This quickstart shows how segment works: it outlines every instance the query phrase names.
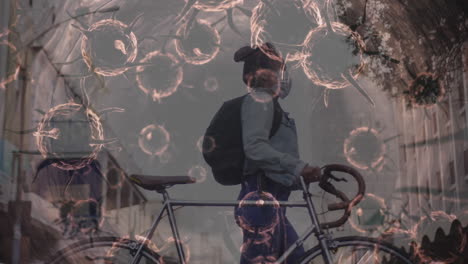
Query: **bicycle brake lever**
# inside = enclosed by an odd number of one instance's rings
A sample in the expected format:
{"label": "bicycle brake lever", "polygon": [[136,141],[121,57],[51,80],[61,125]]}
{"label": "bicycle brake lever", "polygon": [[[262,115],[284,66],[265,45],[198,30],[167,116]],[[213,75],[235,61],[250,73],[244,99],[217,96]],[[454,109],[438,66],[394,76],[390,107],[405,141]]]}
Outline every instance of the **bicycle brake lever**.
{"label": "bicycle brake lever", "polygon": [[347,179],[342,177],[343,178],[339,178],[330,173],[329,179],[330,178],[331,178],[337,182],[344,181],[344,182],[348,182],[348,181]]}

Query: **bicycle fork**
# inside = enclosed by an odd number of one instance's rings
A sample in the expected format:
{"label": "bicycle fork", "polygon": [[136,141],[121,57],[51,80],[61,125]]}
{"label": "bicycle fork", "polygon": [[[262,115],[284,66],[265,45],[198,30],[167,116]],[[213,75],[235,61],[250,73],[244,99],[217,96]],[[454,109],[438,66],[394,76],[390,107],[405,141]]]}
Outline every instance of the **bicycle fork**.
{"label": "bicycle fork", "polygon": [[315,235],[322,249],[322,256],[326,264],[333,264],[334,262],[333,258],[329,250],[329,239],[327,235],[323,231],[320,227],[319,221],[317,215],[314,205],[312,201],[310,192],[309,192],[304,180],[303,177],[300,177],[301,185],[302,185],[304,198],[307,204],[308,211],[312,221],[315,231]]}

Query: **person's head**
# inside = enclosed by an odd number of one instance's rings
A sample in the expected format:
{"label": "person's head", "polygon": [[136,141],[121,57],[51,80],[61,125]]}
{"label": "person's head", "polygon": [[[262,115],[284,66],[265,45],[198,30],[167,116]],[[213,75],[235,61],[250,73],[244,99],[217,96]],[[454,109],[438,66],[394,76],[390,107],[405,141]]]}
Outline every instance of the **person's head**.
{"label": "person's head", "polygon": [[234,61],[237,62],[244,61],[243,74],[243,82],[249,87],[253,89],[260,88],[264,88],[270,91],[275,96],[280,96],[281,98],[285,98],[289,92],[290,86],[289,77],[288,80],[284,79],[287,75],[286,68],[283,60],[275,48],[271,43],[266,43],[259,47],[253,48],[249,46],[241,47],[234,55]]}

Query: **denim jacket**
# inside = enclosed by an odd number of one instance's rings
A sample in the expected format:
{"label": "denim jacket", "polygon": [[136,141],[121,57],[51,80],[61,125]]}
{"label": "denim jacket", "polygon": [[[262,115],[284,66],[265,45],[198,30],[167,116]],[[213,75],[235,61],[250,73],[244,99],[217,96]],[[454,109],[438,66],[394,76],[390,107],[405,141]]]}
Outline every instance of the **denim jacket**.
{"label": "denim jacket", "polygon": [[260,169],[264,171],[266,176],[274,181],[292,189],[299,189],[300,185],[298,180],[300,173],[307,163],[299,159],[299,155],[296,128],[294,119],[289,117],[289,113],[283,111],[283,115],[280,127],[276,133],[269,139],[269,135],[273,120],[274,107],[272,95],[265,91],[260,89],[256,89],[244,98],[241,109],[242,130],[243,146],[246,157],[244,167],[244,175],[251,175],[257,173]]}

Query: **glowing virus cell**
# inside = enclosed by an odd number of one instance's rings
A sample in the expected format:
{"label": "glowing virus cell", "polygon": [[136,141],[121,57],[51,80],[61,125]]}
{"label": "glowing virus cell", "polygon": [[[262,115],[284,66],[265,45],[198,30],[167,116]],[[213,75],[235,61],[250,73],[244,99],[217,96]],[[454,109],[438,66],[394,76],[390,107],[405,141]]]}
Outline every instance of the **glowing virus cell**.
{"label": "glowing virus cell", "polygon": [[122,169],[118,168],[110,168],[106,174],[107,184],[108,182],[108,187],[112,189],[117,189],[121,188],[126,178],[125,173]]}
{"label": "glowing virus cell", "polygon": [[[178,16],[176,20],[186,20],[189,25],[193,23],[196,19],[197,14],[201,11],[208,12],[219,12],[226,11],[226,16],[213,24],[216,24],[226,19],[230,28],[236,33],[242,36],[242,35],[235,24],[233,16],[234,12],[233,11],[235,8],[241,11],[245,15],[251,17],[251,11],[241,7],[244,1],[242,0],[186,0],[186,4]],[[187,19],[187,15],[193,7],[194,11]]]}
{"label": "glowing virus cell", "polygon": [[422,73],[417,76],[409,86],[408,90],[404,91],[403,93],[408,100],[408,106],[412,106],[414,105],[426,107],[430,107],[434,105],[444,96],[445,92],[439,80],[439,77],[437,77],[433,74],[429,73]]}
{"label": "glowing virus cell", "polygon": [[384,160],[384,156],[386,153],[386,146],[384,142],[381,138],[378,131],[369,127],[360,127],[351,131],[349,137],[344,142],[344,154],[348,162],[357,168],[365,170],[370,169],[380,171],[385,163]]}
{"label": "glowing virus cell", "polygon": [[206,91],[210,92],[214,92],[218,90],[219,89],[219,85],[218,80],[214,77],[208,77],[204,82],[204,87]]}
{"label": "glowing virus cell", "polygon": [[359,34],[355,33],[345,25],[340,23],[335,22],[331,24],[332,32],[326,25],[322,25],[317,28],[310,31],[305,40],[302,52],[303,56],[301,64],[306,75],[314,84],[322,86],[328,89],[341,89],[346,87],[351,84],[373,105],[373,101],[365,91],[359,85],[355,80],[362,71],[364,64],[362,60],[362,56],[364,44]]}
{"label": "glowing virus cell", "polygon": [[205,181],[207,177],[207,171],[203,166],[199,165],[194,165],[196,166],[192,166],[188,171],[188,176],[195,178],[197,183],[200,183]]}
{"label": "glowing virus cell", "polygon": [[138,47],[137,44],[137,39],[133,32],[131,32],[131,27],[117,20],[111,19],[104,19],[90,26],[88,30],[83,30],[83,36],[81,44],[81,52],[84,60],[90,70],[100,75],[107,76],[115,76],[123,73],[128,70],[130,65],[136,59]]}
{"label": "glowing virus cell", "polygon": [[196,144],[199,151],[203,153],[208,153],[213,151],[216,147],[216,143],[214,138],[210,136],[201,136],[198,140]]}
{"label": "glowing virus cell", "polygon": [[[199,0],[195,1],[191,1],[194,2],[193,7],[197,9],[202,11],[215,12],[224,11],[235,7],[238,5],[243,4],[243,0]],[[190,2],[190,0],[187,1]]]}
{"label": "glowing virus cell", "polygon": [[254,191],[245,195],[239,203],[237,221],[240,227],[245,231],[252,232],[265,233],[273,230],[279,222],[279,212],[280,208],[279,203],[272,194],[265,192],[260,192]]}
{"label": "glowing virus cell", "polygon": [[206,64],[216,57],[220,50],[221,40],[220,36],[217,30],[206,21],[202,20],[195,20],[190,23],[186,23],[179,28],[176,33],[177,37],[175,39],[175,47],[178,55],[190,64],[199,65]]}
{"label": "glowing virus cell", "polygon": [[72,209],[69,214],[72,229],[84,234],[88,234],[97,231],[101,225],[102,215],[100,206],[98,202],[92,199],[88,199],[86,200],[82,200],[78,201],[74,204]]}
{"label": "glowing virus cell", "polygon": [[76,170],[84,167],[96,158],[103,145],[111,141],[105,140],[103,134],[103,129],[99,115],[82,105],[70,102],[71,103],[62,104],[52,108],[46,113],[38,126],[37,131],[33,134],[36,138],[36,144],[43,158],[54,160],[53,165],[61,169],[68,170]]}
{"label": "glowing virus cell", "polygon": [[160,156],[168,149],[170,140],[170,134],[163,126],[151,124],[143,128],[140,133],[138,141],[140,147],[143,152],[151,156]]}
{"label": "glowing virus cell", "polygon": [[[450,226],[457,217],[454,215],[441,211],[432,211],[429,215],[421,217],[421,219],[414,227],[416,241],[421,241],[421,243],[413,242],[411,246],[412,246],[415,257],[416,255],[422,262],[420,263],[454,263],[463,252],[467,243],[465,234],[461,225],[455,226]],[[438,256],[433,253],[431,249],[426,247],[430,243],[429,236],[434,238],[434,242],[438,240],[441,241],[447,241],[443,229],[448,230],[449,227],[457,229],[450,231],[456,237],[455,239],[457,244],[450,250],[454,250],[450,254],[446,254],[446,256]],[[433,234],[436,229],[435,235]]]}
{"label": "glowing virus cell", "polygon": [[177,59],[173,55],[162,53],[159,51],[154,51],[147,54],[140,62],[151,64],[144,66],[138,66],[136,69],[137,74],[136,79],[139,89],[149,96],[155,101],[159,101],[163,98],[170,96],[176,92],[183,79],[183,70]]}
{"label": "glowing virus cell", "polygon": [[387,207],[383,198],[371,193],[366,193],[363,199],[356,207],[353,207],[349,221],[352,228],[361,233],[367,234],[371,234],[374,232],[383,232],[384,229],[387,228],[386,223],[388,219],[387,214]]}
{"label": "glowing virus cell", "polygon": [[[251,44],[262,48],[263,43],[269,42],[275,45],[280,52],[282,57],[286,57],[288,53],[291,60],[296,60],[300,58],[300,54],[304,40],[311,29],[317,27],[323,23],[319,8],[314,1],[291,1],[273,0],[271,1],[260,1],[257,6],[253,9],[250,21],[251,35]],[[275,57],[272,53],[271,55],[275,60]],[[266,54],[271,54],[265,51]]]}

